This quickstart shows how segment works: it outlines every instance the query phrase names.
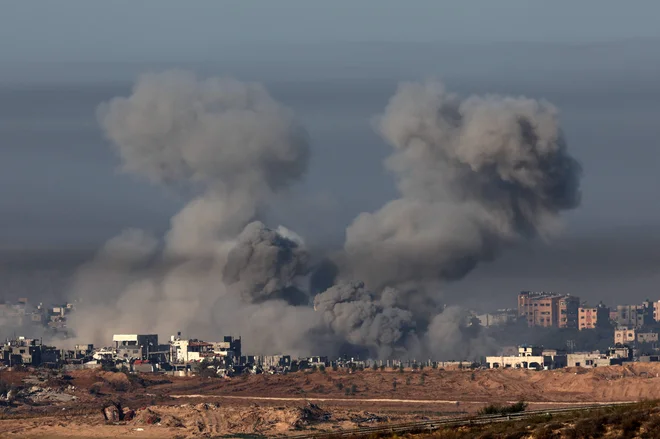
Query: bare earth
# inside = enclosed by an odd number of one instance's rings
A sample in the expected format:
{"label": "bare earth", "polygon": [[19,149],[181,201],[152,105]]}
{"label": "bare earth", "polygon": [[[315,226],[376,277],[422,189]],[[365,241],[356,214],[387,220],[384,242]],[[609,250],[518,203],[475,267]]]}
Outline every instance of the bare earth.
{"label": "bare earth", "polygon": [[[0,380],[29,387],[33,393],[30,401],[17,400],[13,407],[0,407],[0,438],[105,438],[114,437],[157,438],[229,437],[233,434],[268,436],[298,434],[307,430],[330,431],[361,426],[403,422],[473,413],[487,403],[525,400],[534,408],[652,399],[660,395],[660,364],[637,364],[590,369],[564,369],[553,371],[500,370],[450,371],[433,370],[396,372],[386,371],[293,373],[288,375],[261,375],[230,378],[176,378],[148,375],[129,379],[125,374],[96,371],[72,372],[69,377],[48,376],[34,372],[0,371]],[[100,409],[110,401],[116,401],[135,412],[134,419],[112,423],[105,421]],[[318,408],[307,404],[316,403]]]}

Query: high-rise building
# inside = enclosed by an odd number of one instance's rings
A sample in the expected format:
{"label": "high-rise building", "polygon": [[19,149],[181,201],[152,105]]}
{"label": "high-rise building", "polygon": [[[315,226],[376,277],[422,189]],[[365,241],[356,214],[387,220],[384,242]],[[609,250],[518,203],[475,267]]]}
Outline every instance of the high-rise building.
{"label": "high-rise building", "polygon": [[551,292],[538,292],[522,291],[518,297],[518,313],[520,317],[524,317],[530,327],[534,326],[568,328],[578,328],[578,318],[579,298],[568,295],[562,295]]}

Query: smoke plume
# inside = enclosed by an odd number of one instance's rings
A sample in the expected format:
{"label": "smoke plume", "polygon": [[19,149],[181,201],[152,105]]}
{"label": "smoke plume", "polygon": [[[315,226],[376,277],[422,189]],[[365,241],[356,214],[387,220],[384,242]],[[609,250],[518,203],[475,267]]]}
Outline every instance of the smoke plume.
{"label": "smoke plume", "polygon": [[293,304],[307,304],[309,300],[305,292],[300,289],[295,280],[306,274],[308,255],[302,247],[302,241],[292,232],[282,227],[277,231],[269,230],[261,222],[254,222],[247,225],[237,239],[237,243],[229,253],[223,276],[224,282],[231,288],[236,288],[247,302],[261,302],[275,298],[281,298]]}
{"label": "smoke plume", "polygon": [[377,130],[394,149],[386,164],[396,178],[401,197],[390,202],[374,213],[363,213],[348,227],[345,247],[349,268],[353,275],[375,288],[407,282],[448,281],[461,279],[480,262],[491,260],[505,247],[519,240],[548,235],[556,228],[559,213],[578,206],[580,200],[579,183],[581,167],[567,152],[566,144],[559,127],[557,111],[550,104],[529,99],[492,96],[461,99],[446,92],[440,83],[429,82],[424,84],[410,83],[402,84],[377,122]]}
{"label": "smoke plume", "polygon": [[166,334],[181,330],[195,337],[217,338],[221,333],[241,334],[251,352],[332,355],[359,348],[384,359],[391,356],[470,359],[492,349],[494,343],[476,326],[468,326],[465,310],[444,304],[453,300],[442,295],[443,284],[463,278],[480,263],[496,258],[502,251],[520,241],[551,236],[557,229],[561,212],[579,206],[580,166],[569,154],[559,126],[557,110],[548,103],[530,99],[495,96],[460,98],[446,92],[439,82],[402,84],[374,125],[393,150],[385,165],[395,178],[400,195],[375,212],[363,212],[347,227],[344,247],[337,255],[312,254],[295,231],[266,225],[263,214],[281,193],[304,176],[310,155],[306,132],[297,124],[291,111],[274,101],[261,85],[216,78],[200,80],[186,72],[168,72],[140,77],[129,97],[116,98],[100,106],[99,119],[107,137],[121,158],[124,170],[181,192],[192,200],[172,218],[170,229],[161,241],[142,231],[129,230],[107,244],[94,261],[81,268],[72,294],[87,301],[71,322],[81,341],[108,343],[113,332],[152,332]]}
{"label": "smoke plume", "polygon": [[[271,231],[259,223],[251,223],[268,204],[273,194],[284,190],[302,177],[307,167],[309,147],[306,133],[296,122],[291,111],[274,101],[261,85],[216,78],[199,80],[191,73],[174,71],[141,76],[129,96],[115,98],[99,107],[99,120],[110,143],[119,152],[124,170],[192,196],[192,200],[171,220],[171,227],[156,254],[152,254],[155,245],[136,232],[121,235],[122,248],[133,249],[121,255],[126,262],[110,263],[103,250],[90,265],[81,268],[72,292],[74,296],[92,298],[71,322],[79,338],[107,344],[113,332],[149,331],[166,334],[179,330],[198,336],[217,337],[218,331],[248,335],[246,342],[265,347],[305,346],[299,339],[312,329],[313,309],[299,309],[279,300],[273,300],[257,310],[251,302],[282,298],[295,289],[295,277],[305,271],[306,255],[292,233]],[[254,323],[249,314],[262,316],[261,324],[280,327],[284,342],[275,340],[278,335],[269,330],[259,335],[248,326]],[[145,249],[149,249],[150,264],[133,273],[133,259],[141,260]],[[299,323],[298,327],[289,324],[291,318]],[[224,281],[223,272],[227,275],[229,287]],[[105,316],[99,325],[98,314]]]}
{"label": "smoke plume", "polygon": [[384,358],[391,357],[396,346],[405,346],[406,337],[414,337],[414,325],[412,312],[394,307],[387,303],[375,299],[374,294],[366,289],[362,282],[353,282],[334,286],[314,298],[314,309],[321,314],[324,321],[334,332],[342,336],[350,343],[357,346],[362,346],[373,349],[379,357]]}

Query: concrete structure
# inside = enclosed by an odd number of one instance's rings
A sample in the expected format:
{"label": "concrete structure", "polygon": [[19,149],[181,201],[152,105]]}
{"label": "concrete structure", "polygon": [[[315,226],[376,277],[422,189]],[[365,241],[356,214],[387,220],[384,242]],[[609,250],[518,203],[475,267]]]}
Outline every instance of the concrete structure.
{"label": "concrete structure", "polygon": [[639,329],[646,325],[651,324],[654,320],[654,316],[655,304],[648,301],[646,301],[640,305],[619,305],[614,309],[612,311],[611,316],[617,327],[622,328],[634,328]]}
{"label": "concrete structure", "polygon": [[42,362],[41,356],[42,352],[42,346],[39,340],[33,339],[28,339],[24,337],[19,337],[14,340],[8,340],[2,347],[1,354],[1,358],[4,363],[8,365],[17,365],[22,364],[26,365],[39,366]]}
{"label": "concrete structure", "polygon": [[117,354],[120,358],[133,359],[146,359],[149,357],[149,353],[158,349],[158,335],[154,334],[115,334],[113,337],[113,341]]}
{"label": "concrete structure", "polygon": [[656,322],[660,322],[660,300],[659,300],[652,303],[652,316],[654,321]]}
{"label": "concrete structure", "polygon": [[486,357],[486,362],[489,368],[512,368],[535,369],[537,370],[561,368],[566,366],[566,355],[560,351],[543,351],[540,347],[528,346],[521,346],[517,356],[490,356]]}
{"label": "concrete structure", "polygon": [[513,309],[501,309],[494,312],[478,315],[475,316],[479,321],[480,325],[485,327],[498,326],[502,326],[513,323],[515,322],[518,316],[517,311]]}
{"label": "concrete structure", "polygon": [[579,298],[569,295],[565,295],[560,298],[558,304],[558,322],[557,326],[560,328],[567,328],[578,329],[578,313],[580,302]]}
{"label": "concrete structure", "polygon": [[617,347],[609,348],[607,352],[604,355],[597,351],[593,352],[586,352],[570,354],[567,355],[567,363],[568,367],[584,367],[589,368],[603,366],[620,365],[627,361],[632,361],[632,349],[624,345]]}
{"label": "concrete structure", "polygon": [[658,333],[649,331],[642,331],[634,329],[619,328],[614,330],[614,341],[615,345],[618,344],[641,343],[657,343],[659,338]]}
{"label": "concrete structure", "polygon": [[636,341],[639,343],[657,343],[658,341],[658,333],[652,332],[637,332]]}
{"label": "concrete structure", "polygon": [[610,309],[601,304],[596,307],[589,307],[583,306],[578,309],[578,327],[580,330],[589,329],[594,329],[598,327],[606,327],[609,323]]}
{"label": "concrete structure", "polygon": [[620,328],[614,330],[614,344],[621,344],[634,343],[636,340],[636,333],[635,329]]}
{"label": "concrete structure", "polygon": [[574,328],[578,328],[578,318],[579,298],[568,295],[562,295],[550,292],[536,292],[524,291],[518,294],[518,315],[525,318],[530,327],[536,326],[547,327]]}
{"label": "concrete structure", "polygon": [[223,337],[223,342],[209,342],[193,339],[187,340],[182,338],[179,332],[176,337],[172,336],[170,342],[170,361],[173,363],[184,363],[202,361],[205,359],[211,359],[216,358],[229,363],[233,363],[241,357],[241,339],[228,336]]}
{"label": "concrete structure", "polygon": [[265,356],[258,356],[254,358],[254,363],[259,365],[264,369],[290,368],[292,361],[290,355],[267,355]]}

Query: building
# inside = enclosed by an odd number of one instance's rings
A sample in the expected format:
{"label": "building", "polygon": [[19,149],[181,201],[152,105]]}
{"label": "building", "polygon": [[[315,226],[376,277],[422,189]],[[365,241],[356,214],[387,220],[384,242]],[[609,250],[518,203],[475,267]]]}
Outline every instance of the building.
{"label": "building", "polygon": [[580,304],[579,298],[569,295],[565,295],[560,297],[558,304],[558,328],[567,328],[578,329],[578,312]]}
{"label": "building", "polygon": [[517,320],[518,314],[515,309],[501,309],[494,312],[478,315],[475,316],[479,321],[480,325],[485,327],[498,326],[504,326],[513,323]]}
{"label": "building", "polygon": [[512,368],[535,369],[537,370],[561,368],[566,366],[566,354],[562,351],[544,351],[542,348],[534,346],[520,346],[518,352],[518,356],[492,356],[486,357],[486,362],[488,367],[493,369],[502,368]]}
{"label": "building", "polygon": [[1,354],[3,362],[8,365],[17,365],[22,364],[26,365],[39,366],[42,362],[41,358],[42,348],[40,341],[35,339],[27,339],[24,337],[18,337],[17,339],[8,341],[2,346]]}
{"label": "building", "polygon": [[148,359],[149,353],[158,350],[158,334],[115,334],[113,337],[113,341],[118,358],[135,359]]}
{"label": "building", "polygon": [[170,361],[173,363],[184,363],[202,361],[205,359],[218,359],[228,363],[235,363],[241,356],[241,339],[228,336],[223,337],[223,342],[209,342],[193,339],[181,339],[181,332],[176,337],[171,335],[170,346]]}
{"label": "building", "polygon": [[636,341],[639,343],[657,343],[658,341],[658,333],[652,332],[638,332],[637,334]]}
{"label": "building", "polygon": [[654,301],[652,304],[652,310],[653,308],[652,314],[653,320],[656,322],[660,322],[660,300],[658,301]]}
{"label": "building", "polygon": [[596,307],[591,307],[581,306],[578,310],[578,326],[579,330],[590,329],[594,329],[600,327],[606,327],[609,323],[610,313],[610,309],[601,304]]}
{"label": "building", "polygon": [[636,333],[635,329],[620,328],[614,330],[614,341],[615,345],[620,344],[634,343],[636,340]]}
{"label": "building", "polygon": [[518,315],[525,318],[529,327],[537,326],[546,327],[573,328],[578,328],[578,320],[579,298],[568,295],[562,295],[550,292],[536,292],[524,291],[518,294]]}
{"label": "building", "polygon": [[624,328],[640,328],[651,323],[654,319],[653,314],[654,316],[655,305],[648,301],[647,301],[640,305],[618,305],[612,313],[612,319],[615,323],[617,327]]}

